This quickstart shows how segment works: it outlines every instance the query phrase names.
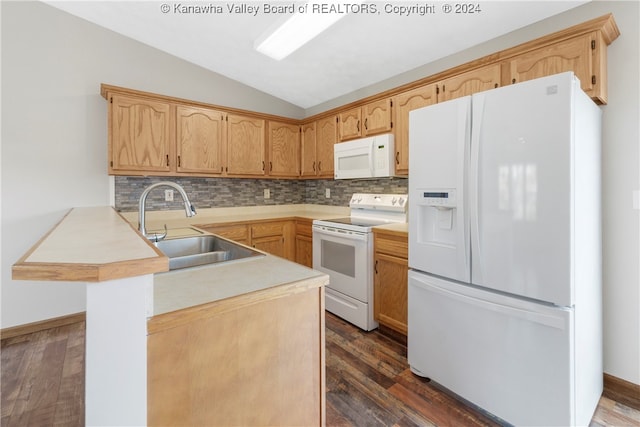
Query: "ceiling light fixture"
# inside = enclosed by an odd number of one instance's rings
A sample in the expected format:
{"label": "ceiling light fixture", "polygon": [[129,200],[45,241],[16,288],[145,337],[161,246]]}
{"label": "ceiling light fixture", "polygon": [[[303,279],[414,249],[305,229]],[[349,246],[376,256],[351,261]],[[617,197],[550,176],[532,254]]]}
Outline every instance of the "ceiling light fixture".
{"label": "ceiling light fixture", "polygon": [[[278,23],[276,29],[271,28],[255,41],[254,46],[256,50],[276,60],[281,60],[305,44],[345,16],[348,12],[343,3],[317,0],[310,0],[302,4],[296,4],[296,11],[282,23]],[[350,5],[356,5],[362,1],[351,2]]]}

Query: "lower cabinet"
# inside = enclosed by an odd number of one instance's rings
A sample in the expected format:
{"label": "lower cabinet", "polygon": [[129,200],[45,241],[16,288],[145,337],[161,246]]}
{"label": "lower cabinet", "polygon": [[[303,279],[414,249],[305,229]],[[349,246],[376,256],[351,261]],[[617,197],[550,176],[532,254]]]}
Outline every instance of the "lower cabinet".
{"label": "lower cabinet", "polygon": [[406,233],[374,229],[374,317],[380,324],[402,334],[407,335],[408,301],[407,291],[408,269],[408,238]]}
{"label": "lower cabinet", "polygon": [[147,362],[148,425],[191,425],[195,426],[232,425],[272,425],[325,426],[324,325],[324,287],[301,283],[281,286],[153,317],[148,321]]}
{"label": "lower cabinet", "polygon": [[293,261],[296,259],[296,251],[294,235],[295,229],[295,222],[292,220],[279,220],[277,221],[266,221],[230,224],[201,224],[196,226],[206,231],[215,234],[271,254]]}
{"label": "lower cabinet", "polygon": [[313,264],[313,254],[312,231],[312,219],[296,219],[295,246],[295,262],[302,265],[312,268]]}

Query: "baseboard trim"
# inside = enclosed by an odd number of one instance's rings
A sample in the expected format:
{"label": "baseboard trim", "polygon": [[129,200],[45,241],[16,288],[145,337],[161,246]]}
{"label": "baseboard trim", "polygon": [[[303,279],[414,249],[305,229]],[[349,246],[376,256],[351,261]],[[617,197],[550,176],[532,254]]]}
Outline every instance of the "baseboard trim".
{"label": "baseboard trim", "polygon": [[86,321],[86,313],[84,312],[77,313],[63,316],[22,325],[6,328],[0,330],[0,337],[2,340],[45,330],[53,328],[72,324]]}
{"label": "baseboard trim", "polygon": [[603,396],[611,399],[637,410],[640,410],[640,385],[632,383],[604,372],[604,389]]}

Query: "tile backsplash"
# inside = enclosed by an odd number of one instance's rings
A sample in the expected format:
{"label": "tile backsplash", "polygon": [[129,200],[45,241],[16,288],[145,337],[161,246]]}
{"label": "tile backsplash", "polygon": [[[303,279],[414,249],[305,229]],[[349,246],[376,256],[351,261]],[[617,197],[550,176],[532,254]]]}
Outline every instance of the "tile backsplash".
{"label": "tile backsplash", "polygon": [[[313,204],[337,206],[347,206],[352,193],[379,193],[402,194],[407,193],[408,180],[403,178],[392,178],[357,180],[283,180],[261,179],[220,178],[162,177],[141,177],[115,176],[115,208],[123,212],[137,211],[140,196],[147,186],[162,181],[172,181],[183,187],[196,209],[219,207],[258,206],[292,204]],[[153,210],[170,209],[181,209],[183,205],[180,195],[175,193],[173,202],[164,202],[164,188],[158,188],[151,192],[147,199],[147,209]],[[270,189],[270,199],[264,199],[264,189]],[[330,192],[330,198],[325,197],[327,188]]]}

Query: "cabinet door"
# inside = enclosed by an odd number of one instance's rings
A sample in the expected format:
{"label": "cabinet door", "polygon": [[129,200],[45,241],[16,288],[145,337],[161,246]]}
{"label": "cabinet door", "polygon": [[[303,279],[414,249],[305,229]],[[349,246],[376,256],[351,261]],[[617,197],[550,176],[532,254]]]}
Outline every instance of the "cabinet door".
{"label": "cabinet door", "polygon": [[306,266],[312,268],[313,263],[312,250],[313,245],[312,242],[312,237],[307,236],[303,235],[296,235],[296,251],[295,262]]}
{"label": "cabinet door", "polygon": [[301,176],[317,176],[316,144],[316,121],[302,126],[301,141]]}
{"label": "cabinet door", "polygon": [[358,138],[362,135],[361,124],[361,108],[357,107],[343,112],[339,114],[339,137],[341,141]]}
{"label": "cabinet door", "polygon": [[390,98],[370,103],[362,107],[364,123],[363,136],[373,135],[388,132],[390,132],[392,128],[392,99]]}
{"label": "cabinet door", "polygon": [[109,173],[116,173],[122,171],[147,172],[170,172],[173,168],[169,157],[173,158],[171,148],[174,141],[172,134],[172,128],[171,107],[169,103],[113,94],[110,98],[109,110],[110,116],[110,131],[109,146],[110,162]]}
{"label": "cabinet door", "polygon": [[572,70],[580,80],[582,89],[591,97],[595,97],[596,86],[602,78],[595,75],[593,65],[596,53],[596,32],[564,41],[517,56],[510,61],[510,79],[512,83],[520,82]]}
{"label": "cabinet door", "polygon": [[408,301],[407,297],[408,263],[406,258],[401,258],[380,253],[375,253],[374,303],[374,317],[378,322],[403,334],[407,335],[407,313]]}
{"label": "cabinet door", "polygon": [[224,114],[219,111],[201,108],[178,106],[176,113],[177,166],[177,172],[215,174],[222,174],[223,170],[222,155],[222,149],[225,142],[224,122]]}
{"label": "cabinet door", "polygon": [[268,253],[276,256],[285,257],[285,252],[284,237],[280,235],[281,236],[272,236],[256,238],[252,238],[252,246],[257,249]]}
{"label": "cabinet door", "polygon": [[233,114],[229,114],[227,119],[228,123],[227,152],[227,162],[226,173],[229,175],[258,175],[260,176],[265,174],[265,120],[238,115]]}
{"label": "cabinet door", "polygon": [[332,178],[334,174],[334,146],[337,141],[337,136],[338,120],[334,115],[326,118],[318,120],[316,126],[316,161],[317,175],[320,177],[328,177]]}
{"label": "cabinet door", "polygon": [[300,159],[300,128],[298,125],[269,121],[268,126],[269,165],[268,174],[272,176],[287,177],[297,177],[301,174],[299,165]]}
{"label": "cabinet door", "polygon": [[396,173],[402,175],[407,175],[409,171],[409,159],[408,155],[409,147],[409,112],[415,109],[437,103],[436,85],[432,84],[414,89],[397,95],[394,103],[396,110],[395,143],[396,155],[395,154],[396,166]]}
{"label": "cabinet door", "polygon": [[474,93],[499,87],[501,75],[501,64],[496,64],[489,66],[474,70],[452,77],[441,82],[439,85],[440,90],[438,96],[438,102],[441,102],[460,97],[470,95]]}

